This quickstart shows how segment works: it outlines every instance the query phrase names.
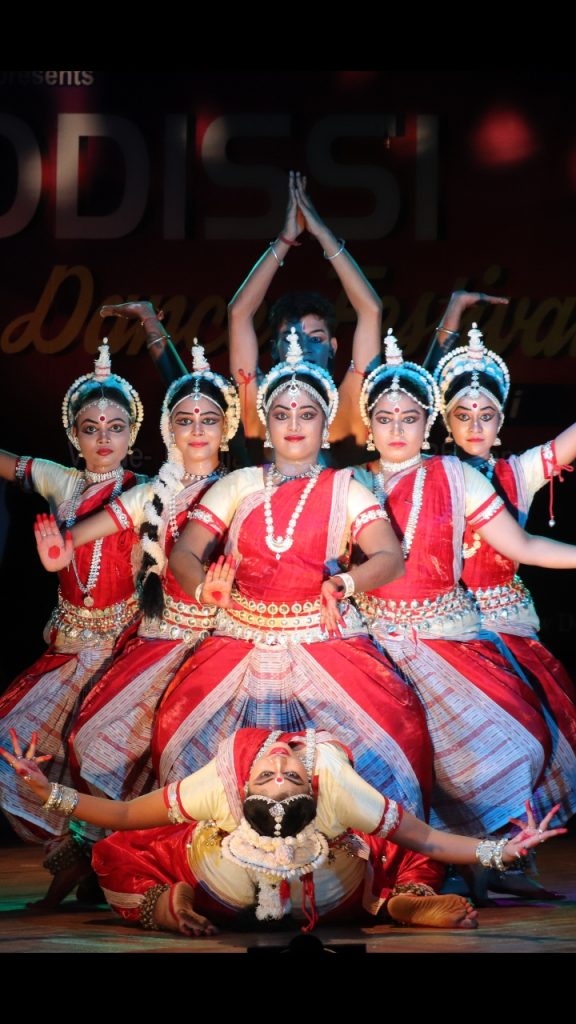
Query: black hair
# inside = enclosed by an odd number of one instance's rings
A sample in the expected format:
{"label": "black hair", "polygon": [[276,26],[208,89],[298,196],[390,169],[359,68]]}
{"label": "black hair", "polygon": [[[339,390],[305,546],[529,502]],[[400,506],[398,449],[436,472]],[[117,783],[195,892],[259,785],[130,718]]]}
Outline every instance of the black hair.
{"label": "black hair", "polygon": [[[164,610],[164,597],[161,579],[157,572],[149,571],[157,562],[149,552],[144,551],[137,576],[136,587],[140,607],[144,615],[149,618],[161,618]],[[141,525],[140,532],[141,537],[145,534],[153,541],[158,542],[158,527],[150,522],[146,521]],[[164,505],[159,495],[154,493],[151,502],[157,514],[161,517]]]}
{"label": "black hair", "polygon": [[204,378],[193,377],[186,379],[171,397],[169,407],[169,412],[172,412],[177,404],[187,397],[192,395],[198,385],[198,394],[216,402],[221,411],[225,414],[227,410],[227,406],[226,401],[222,392],[214,383]]}
{"label": "black hair", "polygon": [[[473,382],[473,371],[468,371],[457,375],[452,379],[445,392],[444,397],[444,402],[446,406],[450,404],[455,395],[465,388],[471,387]],[[503,395],[496,379],[491,375],[483,371],[480,372],[476,371],[474,377],[474,384],[477,380],[479,387],[488,392],[495,398],[499,406],[503,406]]]}
{"label": "black hair", "polygon": [[336,333],[336,319],[335,308],[332,302],[316,292],[302,291],[304,292],[290,292],[279,298],[270,309],[268,319],[273,338],[277,337],[281,324],[285,322],[289,323],[300,320],[310,314],[315,315],[325,320],[331,339]]}
{"label": "black hair", "polygon": [[252,795],[246,798],[243,805],[243,812],[245,818],[258,834],[273,837],[278,834],[275,831],[275,820],[271,813],[271,808],[279,802],[284,808],[284,815],[282,819],[280,833],[281,837],[298,835],[316,816],[316,804],[314,798],[309,794],[303,793],[288,797],[285,801],[259,795]]}
{"label": "black hair", "polygon": [[[328,381],[326,384],[315,375],[306,373],[305,371],[299,371],[292,375],[296,381],[300,381],[307,384],[315,391],[325,404],[329,406]],[[273,381],[270,385],[266,393],[265,398],[266,405],[269,405],[273,396],[280,386],[285,385],[291,375],[288,370],[286,374]]]}
{"label": "black hair", "polygon": [[428,390],[424,383],[414,378],[412,374],[403,373],[401,368],[392,372],[393,368],[390,368],[390,372],[379,379],[370,392],[368,402],[369,406],[373,412],[375,404],[384,392],[389,391],[394,377],[398,377],[400,388],[416,399],[418,403],[424,406],[428,410],[432,409]]}
{"label": "black hair", "polygon": [[110,378],[105,384],[94,380],[88,381],[72,396],[69,407],[72,421],[74,419],[84,407],[97,403],[103,399],[121,406],[128,414],[131,421],[133,417],[133,409],[130,398],[119,383],[116,383]]}

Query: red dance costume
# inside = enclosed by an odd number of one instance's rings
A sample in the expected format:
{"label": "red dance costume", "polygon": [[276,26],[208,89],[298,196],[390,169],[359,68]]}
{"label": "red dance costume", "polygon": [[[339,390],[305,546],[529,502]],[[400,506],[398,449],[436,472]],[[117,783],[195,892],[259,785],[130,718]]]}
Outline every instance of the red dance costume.
{"label": "red dance costume", "polygon": [[[529,592],[517,574],[518,566],[495,551],[467,526],[464,538],[464,558],[462,580],[472,593],[480,609],[484,629],[498,633],[532,684],[542,703],[553,740],[553,752],[546,779],[534,795],[537,813],[543,812],[555,803],[561,803],[561,816],[567,820],[576,810],[576,692],[573,683],[562,665],[538,638],[539,620]],[[507,459],[496,460],[492,481],[496,490],[504,499],[510,512],[524,525],[535,493],[558,471],[554,441]]]}
{"label": "red dance costume", "polygon": [[[155,784],[150,751],[153,718],[159,701],[167,685],[195,645],[209,634],[213,626],[215,610],[199,604],[181,588],[167,567],[162,577],[164,610],[161,618],[142,618],[136,637],[130,640],[121,654],[101,678],[82,706],[71,736],[71,755],[78,784],[83,779],[92,791],[105,794],[115,799],[130,799],[153,788]],[[210,483],[205,480],[194,482],[183,488],[176,497],[172,515],[166,509],[159,540],[168,555],[174,542],[174,523],[177,537],[189,518],[190,512],[206,490]],[[138,528],[145,518],[144,506],[153,492],[154,482],[132,489],[110,512],[121,529]]]}
{"label": "red dance costume", "polygon": [[[525,679],[518,676],[494,643],[480,637],[480,617],[472,599],[459,585],[462,559],[462,540],[466,522],[473,528],[488,522],[500,513],[503,503],[483,476],[453,457],[432,457],[409,469],[394,475],[388,482],[385,506],[399,538],[407,537],[408,549],[405,575],[368,596],[363,603],[374,636],[402,672],[415,686],[425,707],[434,749],[435,782],[430,820],[436,827],[471,835],[488,834],[508,825],[510,817],[522,815],[524,804],[545,777],[553,743],[540,701]],[[361,468],[357,478],[377,488],[378,476]]]}
{"label": "red dance costume", "polygon": [[[431,749],[422,705],[410,685],[402,680],[369,638],[360,617],[352,605],[345,608],[342,638],[331,639],[319,628],[321,583],[335,571],[327,566],[344,553],[350,539],[382,514],[371,495],[351,480],[351,471],[323,469],[298,519],[291,546],[278,557],[266,544],[263,469],[239,470],[213,487],[192,515],[220,538],[228,533],[227,548],[241,559],[236,575],[232,608],[219,611],[214,635],[201,644],[170,684],[156,719],[153,749],[158,777],[163,784],[198,770],[217,750],[221,741],[239,728],[247,726],[296,730],[312,726],[336,733],[353,752],[357,770],[370,784],[422,815],[426,809],[431,779]],[[275,533],[283,537],[309,479],[295,479],[279,486],[270,499]]]}
{"label": "red dance costume", "polygon": [[[229,924],[235,917],[254,906],[257,895],[255,882],[245,869],[221,856],[221,840],[240,823],[246,783],[253,763],[270,733],[264,729],[242,729],[221,743],[216,757],[192,776],[166,787],[165,800],[178,808],[180,819],[188,823],[147,830],[114,834],[94,847],[93,863],[109,902],[126,920],[139,921],[147,893],[155,886],[165,887],[184,881],[195,888],[195,910],[221,925]],[[375,921],[375,916],[395,887],[424,887],[430,895],[443,879],[443,866],[417,853],[404,851],[389,841],[401,820],[402,808],[372,788],[353,770],[347,750],[325,733],[318,736],[313,788],[317,798],[316,826],[329,840],[331,857],[314,872],[315,905],[322,922]],[[303,887],[299,877],[290,881],[289,901],[285,910],[302,919]],[[284,733],[281,738],[295,747],[305,742],[301,733]]]}
{"label": "red dance costume", "polygon": [[[86,545],[75,552],[74,562],[59,574],[58,602],[46,629],[47,651],[12,683],[0,700],[0,745],[10,748],[10,727],[27,742],[35,730],[38,734],[38,751],[52,756],[45,769],[50,781],[72,784],[67,753],[67,737],[81,703],[110,663],[127,628],[135,623],[138,613],[132,566],[132,552],[137,537],[129,530]],[[82,471],[66,468],[44,460],[31,459],[26,463],[25,476],[33,489],[45,498],[60,522],[77,521],[101,509],[111,498],[136,484],[135,474],[121,469],[114,478],[92,484]],[[68,832],[68,821],[52,812],[45,814],[24,782],[3,761],[0,767],[0,802],[19,836],[34,841],[45,838],[47,833],[58,836]]]}

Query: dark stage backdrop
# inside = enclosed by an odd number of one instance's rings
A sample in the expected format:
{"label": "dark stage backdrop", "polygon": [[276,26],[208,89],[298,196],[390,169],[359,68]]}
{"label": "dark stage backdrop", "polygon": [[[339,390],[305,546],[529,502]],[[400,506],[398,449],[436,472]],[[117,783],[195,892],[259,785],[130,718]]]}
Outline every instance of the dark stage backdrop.
{"label": "dark stage backdrop", "polygon": [[[504,445],[514,452],[551,438],[574,418],[574,359],[576,355],[576,289],[573,281],[576,175],[575,77],[569,73],[462,75],[417,72],[118,72],[85,70],[0,71],[0,231],[3,276],[0,327],[3,426],[0,443],[11,451],[72,460],[60,423],[61,397],[75,376],[90,371],[99,339],[108,332],[116,370],[139,387],[147,414],[132,467],[151,474],[159,464],[158,417],[163,388],[147,357],[140,326],[100,321],[97,310],[103,303],[144,296],[166,311],[166,324],[185,361],[197,335],[220,370],[226,373],[226,304],[247,271],[282,226],[288,168],[307,172],[311,197],[336,234],[343,237],[385,302],[384,328],[393,327],[408,356],[421,358],[449,294],[457,286],[510,295],[510,308],[478,312],[487,343],[509,359],[513,383]],[[42,649],[41,629],[54,599],[55,585],[37,566],[31,531],[34,513],[42,504],[6,486],[2,498],[3,686]],[[340,325],[339,375],[348,361],[352,316],[332,269],[311,238],[292,251],[274,280],[270,300],[291,288],[314,287],[336,300]],[[523,572],[537,598],[546,642],[574,669],[574,573]],[[574,540],[575,481],[568,478],[557,501],[557,538]],[[540,494],[529,523],[534,531],[548,532],[547,498]],[[260,323],[263,366],[268,359],[264,309]]]}

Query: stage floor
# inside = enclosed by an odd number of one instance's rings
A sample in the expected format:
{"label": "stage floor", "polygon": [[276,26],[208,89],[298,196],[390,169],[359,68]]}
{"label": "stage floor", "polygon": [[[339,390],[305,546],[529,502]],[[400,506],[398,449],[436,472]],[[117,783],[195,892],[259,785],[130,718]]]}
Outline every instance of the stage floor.
{"label": "stage floor", "polygon": [[[38,848],[13,845],[0,849],[0,953],[90,953],[244,953],[248,947],[280,950],[297,934],[295,929],[271,933],[225,933],[201,940],[142,930],[124,924],[108,909],[82,907],[70,897],[58,912],[50,915],[39,915],[23,911],[26,901],[40,898],[47,886],[48,876],[41,866],[42,854]],[[331,927],[319,928],[314,932],[324,943],[334,947],[344,944],[365,944],[369,953],[450,953],[465,954],[576,953],[576,837],[570,836],[547,845],[538,855],[542,883],[566,894],[568,898],[561,902],[530,902],[501,897],[496,906],[479,910],[480,927],[475,931],[404,928],[383,924],[371,928]]]}

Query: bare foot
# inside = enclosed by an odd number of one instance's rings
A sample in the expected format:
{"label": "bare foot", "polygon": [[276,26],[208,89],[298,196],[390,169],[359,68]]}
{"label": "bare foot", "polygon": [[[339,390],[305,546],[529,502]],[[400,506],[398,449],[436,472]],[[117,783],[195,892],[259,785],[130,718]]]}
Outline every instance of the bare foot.
{"label": "bare foot", "polygon": [[55,910],[60,904],[76,887],[82,880],[91,874],[92,870],[88,859],[82,858],[56,873],[53,878],[46,894],[41,900],[29,902],[26,906],[27,910],[34,912],[49,912]]}
{"label": "bare foot", "polygon": [[128,319],[137,318],[141,320],[150,319],[163,320],[163,311],[156,312],[152,304],[147,301],[137,301],[124,303],[105,305],[100,308],[100,316],[104,318],[111,316],[123,317]]}
{"label": "bare foot", "polygon": [[399,894],[388,901],[386,909],[390,917],[399,923],[411,925],[441,928],[456,928],[473,929],[478,926],[477,917],[477,912],[471,903],[463,897],[455,895],[427,896],[416,896],[408,894]]}
{"label": "bare foot", "polygon": [[218,930],[208,919],[197,913],[194,909],[194,889],[186,883],[180,882],[161,894],[155,906],[154,918],[159,928],[171,931],[178,931],[188,936],[200,936],[217,934]]}

